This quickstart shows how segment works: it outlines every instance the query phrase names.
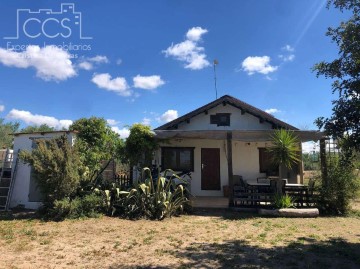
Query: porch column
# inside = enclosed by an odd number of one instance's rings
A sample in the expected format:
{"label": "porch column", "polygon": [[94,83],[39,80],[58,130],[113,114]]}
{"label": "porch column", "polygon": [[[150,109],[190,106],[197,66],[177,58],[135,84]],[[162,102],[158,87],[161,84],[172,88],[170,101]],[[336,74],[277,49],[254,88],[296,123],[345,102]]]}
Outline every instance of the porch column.
{"label": "porch column", "polygon": [[299,145],[300,149],[300,154],[299,152],[300,158],[300,163],[298,165],[298,170],[300,177],[300,182],[297,181],[297,183],[304,184],[303,180],[304,170],[303,159],[302,148],[302,144],[300,141]]}
{"label": "porch column", "polygon": [[233,174],[232,155],[232,133],[233,132],[229,131],[227,133],[227,153],[228,171],[228,176],[229,192],[229,203],[232,204],[233,202]]}
{"label": "porch column", "polygon": [[322,183],[325,187],[327,184],[327,169],[326,152],[326,146],[325,139],[323,138],[321,139],[320,140],[320,157],[321,169],[322,179]]}

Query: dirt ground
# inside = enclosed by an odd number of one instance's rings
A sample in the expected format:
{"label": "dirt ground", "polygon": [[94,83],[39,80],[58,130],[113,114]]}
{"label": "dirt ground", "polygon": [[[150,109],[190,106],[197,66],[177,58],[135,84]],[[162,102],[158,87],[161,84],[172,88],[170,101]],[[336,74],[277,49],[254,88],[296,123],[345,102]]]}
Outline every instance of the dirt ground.
{"label": "dirt ground", "polygon": [[134,221],[105,217],[96,219],[70,220],[59,222],[45,222],[35,219],[5,220],[6,216],[0,216],[0,268],[145,268],[360,268],[360,213],[350,217],[322,217],[314,219],[272,218],[261,218],[255,214],[217,210],[199,210],[192,214],[159,221],[140,220]]}

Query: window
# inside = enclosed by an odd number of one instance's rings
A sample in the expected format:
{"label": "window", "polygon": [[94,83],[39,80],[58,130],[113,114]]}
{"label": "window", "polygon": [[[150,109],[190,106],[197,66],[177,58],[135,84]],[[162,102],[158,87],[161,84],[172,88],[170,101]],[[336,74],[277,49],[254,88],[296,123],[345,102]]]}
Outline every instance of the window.
{"label": "window", "polygon": [[214,115],[210,115],[210,124],[217,124],[217,126],[230,126],[230,113],[218,113]]}
{"label": "window", "polygon": [[266,173],[267,176],[278,176],[279,172],[279,170],[278,166],[273,164],[271,154],[272,153],[268,152],[266,148],[259,148],[259,159],[260,169],[260,173]]}
{"label": "window", "polygon": [[162,170],[169,169],[171,169],[175,171],[194,171],[194,148],[176,147],[163,147],[162,150]]}

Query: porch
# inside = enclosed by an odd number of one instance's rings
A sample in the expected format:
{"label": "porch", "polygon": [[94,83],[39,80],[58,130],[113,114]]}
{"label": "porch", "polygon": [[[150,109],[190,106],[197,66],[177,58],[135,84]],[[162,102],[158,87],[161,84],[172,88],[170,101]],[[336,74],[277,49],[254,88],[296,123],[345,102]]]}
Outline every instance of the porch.
{"label": "porch", "polygon": [[[240,130],[201,130],[197,131],[171,130],[155,130],[156,137],[168,141],[163,145],[167,151],[157,153],[155,159],[156,164],[164,165],[164,160],[170,160],[172,156],[179,156],[173,159],[181,162],[180,156],[188,156],[184,161],[184,165],[189,165],[192,177],[190,190],[195,197],[207,197],[196,199],[199,201],[194,202],[195,206],[202,205],[204,201],[223,196],[226,187],[233,190],[233,186],[237,184],[233,180],[233,174],[241,175],[248,184],[257,184],[257,179],[275,175],[267,173],[263,153],[267,151],[263,150],[271,144],[270,138],[275,130],[238,131]],[[280,166],[277,176],[287,179],[289,184],[303,184],[303,174],[301,163],[289,171]],[[294,134],[299,138],[299,142],[324,139],[324,133],[315,131],[294,131]],[[261,205],[271,198],[261,195],[261,190],[254,191],[246,191],[246,197],[252,202],[243,204]],[[287,185],[287,191],[292,194],[299,196],[300,204],[305,198],[305,191],[300,188],[291,189]],[[215,207],[220,206],[218,202],[205,202],[211,207]],[[233,204],[233,191],[230,191],[228,200]],[[164,152],[172,152],[173,150],[173,154],[164,159]],[[214,154],[216,158],[208,160]],[[254,201],[254,199],[263,199],[260,201]],[[166,167],[172,164],[165,164]],[[227,203],[222,202],[223,206]]]}

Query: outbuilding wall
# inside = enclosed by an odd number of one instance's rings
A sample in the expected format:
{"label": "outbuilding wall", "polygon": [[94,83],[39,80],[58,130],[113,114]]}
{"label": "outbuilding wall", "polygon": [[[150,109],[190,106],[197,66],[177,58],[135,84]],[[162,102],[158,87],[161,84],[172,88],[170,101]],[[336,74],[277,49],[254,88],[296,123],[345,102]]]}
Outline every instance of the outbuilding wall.
{"label": "outbuilding wall", "polygon": [[18,157],[18,152],[23,150],[32,151],[33,139],[49,139],[60,136],[66,133],[69,143],[73,144],[75,140],[75,134],[68,132],[51,132],[49,133],[20,134],[16,135],[14,139],[14,157],[12,169],[12,175],[16,175],[13,179],[13,189],[10,204],[10,208],[15,207],[20,205],[26,208],[31,209],[37,209],[41,204],[41,202],[30,202],[29,199],[30,182],[31,174],[31,166],[28,165],[19,160],[15,171],[15,163]]}

